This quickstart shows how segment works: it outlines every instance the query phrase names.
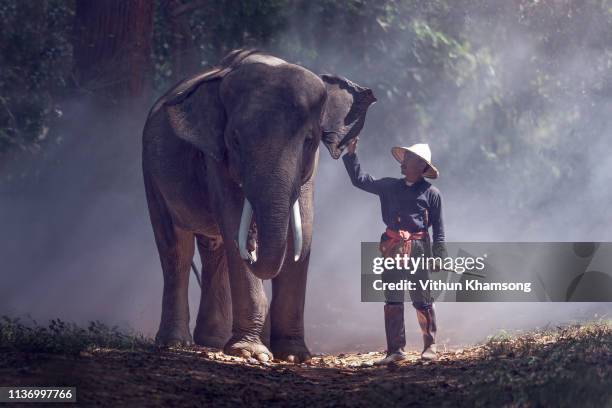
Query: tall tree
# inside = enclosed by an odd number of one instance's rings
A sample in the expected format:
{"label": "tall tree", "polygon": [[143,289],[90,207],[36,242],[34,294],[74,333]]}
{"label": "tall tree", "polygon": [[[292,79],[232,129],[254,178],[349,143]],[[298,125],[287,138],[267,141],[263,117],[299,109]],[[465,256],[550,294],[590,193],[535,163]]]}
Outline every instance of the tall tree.
{"label": "tall tree", "polygon": [[150,55],[154,5],[152,0],[77,0],[74,24],[74,61],[75,75],[78,85],[98,97],[107,98],[112,101],[120,100],[125,98],[141,96],[147,88],[147,82],[150,77]]}
{"label": "tall tree", "polygon": [[199,8],[203,7],[204,1],[198,1],[186,2],[179,0],[163,0],[161,4],[163,14],[167,21],[169,27],[170,41],[170,57],[172,69],[172,80],[177,81],[183,77],[193,73],[199,68],[199,49],[195,46],[189,20],[189,15]]}

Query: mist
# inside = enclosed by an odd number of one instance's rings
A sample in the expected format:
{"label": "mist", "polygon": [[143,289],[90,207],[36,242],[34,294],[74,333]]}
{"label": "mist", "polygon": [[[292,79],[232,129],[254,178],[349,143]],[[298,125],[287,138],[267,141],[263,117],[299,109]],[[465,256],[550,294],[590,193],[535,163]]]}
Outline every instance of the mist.
{"label": "mist", "polygon": [[[610,184],[612,144],[612,100],[600,91],[612,82],[612,65],[606,65],[602,55],[588,43],[609,28],[579,20],[581,36],[575,45],[553,58],[531,43],[520,29],[512,25],[501,27],[513,41],[500,43],[495,35],[488,35],[492,22],[491,10],[471,10],[464,15],[467,41],[482,50],[481,58],[495,56],[499,70],[478,72],[477,80],[452,88],[438,87],[428,105],[432,116],[427,128],[418,127],[410,120],[404,121],[397,99],[383,97],[370,72],[360,71],[357,54],[336,56],[334,39],[313,59],[299,59],[279,41],[268,51],[319,73],[333,72],[372,88],[380,101],[370,109],[357,151],[364,170],[376,177],[400,177],[399,166],[390,154],[391,146],[430,142],[434,163],[442,175],[432,183],[442,191],[448,242],[612,241],[612,221],[608,212],[612,199]],[[44,159],[33,163],[18,156],[2,166],[13,180],[0,188],[0,315],[28,316],[40,322],[56,318],[82,323],[94,319],[154,336],[161,314],[162,274],[147,210],[140,166],[141,130],[153,98],[137,101],[112,117],[88,100],[83,98],[67,100],[57,129],[63,140],[45,151]],[[306,341],[313,352],[384,350],[383,304],[360,302],[360,241],[377,241],[383,229],[378,197],[353,188],[341,160],[332,160],[323,147],[315,187],[315,224],[306,300]],[[438,303],[438,343],[452,347],[478,342],[502,330],[522,330],[611,316],[612,303]],[[525,95],[524,113],[516,120],[501,126],[483,126],[482,112],[463,108],[496,102],[499,89],[524,89],[529,63],[533,58],[554,60],[549,72],[570,80],[565,88],[551,88],[545,103],[535,103],[536,97]],[[410,303],[405,306],[408,349],[420,348],[420,332]],[[192,329],[199,305],[199,288],[192,276],[189,289]],[[294,39],[308,24],[293,24],[282,35]],[[36,165],[37,177],[21,182],[18,175]],[[546,149],[535,150],[528,140],[542,140]],[[379,60],[376,64],[392,66],[392,61]],[[494,148],[482,142],[492,139]],[[493,128],[499,133],[488,139]],[[494,12],[508,12],[501,6]],[[492,80],[497,87],[486,86]]]}

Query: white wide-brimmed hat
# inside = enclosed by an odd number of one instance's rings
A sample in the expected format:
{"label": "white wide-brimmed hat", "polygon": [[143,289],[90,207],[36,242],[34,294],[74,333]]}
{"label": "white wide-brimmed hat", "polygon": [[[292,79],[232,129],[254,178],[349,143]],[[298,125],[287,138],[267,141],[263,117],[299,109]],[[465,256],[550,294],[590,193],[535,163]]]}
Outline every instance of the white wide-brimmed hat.
{"label": "white wide-brimmed hat", "polygon": [[429,145],[425,143],[418,143],[412,145],[408,147],[394,147],[391,149],[391,153],[398,162],[402,163],[404,159],[404,155],[408,152],[417,156],[422,159],[428,164],[428,168],[424,171],[424,177],[435,179],[439,176],[439,172],[435,166],[431,162],[431,151]]}

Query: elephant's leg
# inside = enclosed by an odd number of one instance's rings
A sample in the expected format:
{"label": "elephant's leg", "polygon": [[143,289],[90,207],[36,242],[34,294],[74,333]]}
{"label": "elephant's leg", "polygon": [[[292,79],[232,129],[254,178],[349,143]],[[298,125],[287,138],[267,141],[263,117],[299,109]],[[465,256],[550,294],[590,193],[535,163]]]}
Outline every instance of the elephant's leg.
{"label": "elephant's leg", "polygon": [[160,345],[188,345],[192,343],[192,337],[189,330],[189,317],[188,290],[190,266],[195,250],[193,233],[181,229],[175,226],[162,198],[153,187],[152,183],[146,180],[145,184],[150,215],[163,272],[164,285],[163,289],[161,323],[156,338],[156,343]]}
{"label": "elephant's leg", "polygon": [[226,258],[224,245],[220,236],[216,239],[198,235],[197,240],[198,249],[202,260],[202,285],[200,305],[194,332],[194,340],[196,344],[211,347],[222,348],[231,336],[231,323],[232,319],[231,300]]}
{"label": "elephant's leg", "polygon": [[[301,259],[297,262],[293,262],[292,256],[287,258],[278,276],[272,280],[273,297],[271,305],[271,326],[270,343],[272,351],[277,358],[295,362],[301,362],[309,360],[311,356],[304,339],[304,313],[306,286],[312,236],[313,212],[313,179],[303,186],[300,196],[300,209],[302,221],[303,243],[303,254]],[[287,254],[293,254],[293,240],[289,239]],[[288,236],[292,236],[291,230]]]}
{"label": "elephant's leg", "polygon": [[298,363],[309,360],[311,356],[304,339],[304,310],[307,273],[309,258],[309,254],[295,264],[285,265],[277,277],[272,281],[273,295],[271,307],[271,330],[270,341],[271,349],[276,358]]}
{"label": "elephant's leg", "polygon": [[265,322],[268,311],[268,304],[261,279],[256,278],[248,269],[244,261],[240,256],[236,241],[239,229],[244,197],[240,187],[232,181],[229,174],[224,166],[212,160],[207,160],[208,182],[224,244],[231,296],[232,316],[232,331],[231,336],[224,347],[224,353],[232,355],[253,357],[263,361],[272,360],[272,354],[262,341],[262,336]]}
{"label": "elephant's leg", "polygon": [[232,302],[232,336],[223,349],[226,354],[256,358],[262,361],[272,360],[272,354],[262,341],[264,326],[268,310],[267,298],[263,289],[263,281],[255,277],[247,268],[240,256],[236,245],[226,245],[226,249]]}

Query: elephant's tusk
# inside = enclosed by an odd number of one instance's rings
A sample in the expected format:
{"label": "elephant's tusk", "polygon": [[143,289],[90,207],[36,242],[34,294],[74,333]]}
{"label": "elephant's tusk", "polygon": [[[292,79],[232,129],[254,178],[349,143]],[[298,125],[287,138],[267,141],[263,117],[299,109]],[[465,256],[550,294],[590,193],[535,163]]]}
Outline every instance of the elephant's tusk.
{"label": "elephant's tusk", "polygon": [[302,231],[302,224],[300,212],[299,199],[293,204],[291,215],[291,219],[293,232],[294,254],[294,261],[296,262],[300,259],[301,255],[303,242]]}
{"label": "elephant's tusk", "polygon": [[253,213],[253,210],[251,205],[247,198],[245,197],[243,206],[238,237],[238,241],[239,251],[242,259],[254,262],[254,257],[256,260],[256,256],[251,256],[247,248],[247,241]]}

